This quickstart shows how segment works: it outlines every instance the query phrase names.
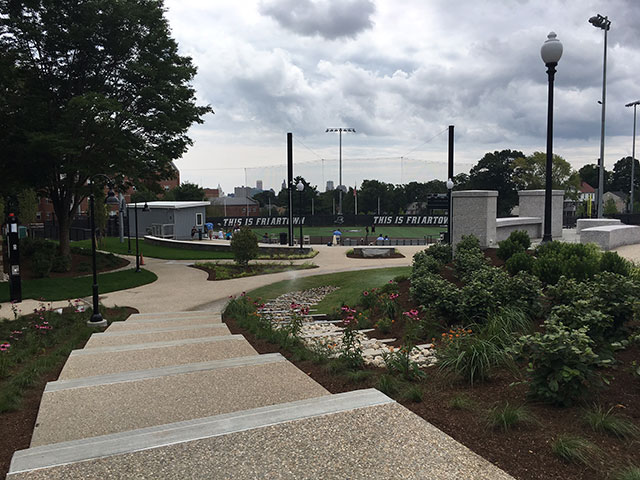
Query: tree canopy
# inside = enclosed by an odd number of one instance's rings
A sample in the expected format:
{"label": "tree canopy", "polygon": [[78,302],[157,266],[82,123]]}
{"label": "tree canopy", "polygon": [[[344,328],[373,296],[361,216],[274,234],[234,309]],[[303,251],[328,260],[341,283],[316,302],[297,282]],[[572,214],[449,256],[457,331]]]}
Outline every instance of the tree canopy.
{"label": "tree canopy", "polygon": [[[515,159],[514,164],[514,180],[519,190],[544,189],[546,184],[546,153],[542,152],[535,152],[531,155]],[[580,184],[580,175],[571,167],[570,163],[560,156],[554,154],[552,158],[552,167],[551,176],[553,189],[563,189],[566,197],[577,199],[577,194]]]}
{"label": "tree canopy", "polygon": [[[180,157],[191,143],[187,129],[211,109],[207,106],[196,106],[194,89],[189,85],[196,72],[190,58],[179,55],[176,42],[171,38],[167,21],[164,17],[162,0],[29,0],[0,0],[0,127],[3,143],[3,163],[13,172],[12,181],[32,186],[51,199],[59,222],[62,254],[68,254],[68,230],[72,214],[88,193],[87,180],[97,174],[108,174],[122,183],[167,178],[174,174],[170,161]],[[98,177],[98,187],[104,184],[104,177]]]}
{"label": "tree canopy", "polygon": [[469,185],[471,189],[490,190],[498,190],[498,195],[497,204],[498,216],[509,216],[513,207],[518,204],[517,185],[514,178],[515,161],[525,157],[521,151],[509,150],[502,150],[491,153],[487,153],[471,170],[469,176]]}
{"label": "tree canopy", "polygon": [[[621,191],[626,193],[630,192],[631,182],[631,156],[627,156],[617,161],[614,165],[609,184],[609,190],[614,191]],[[634,167],[634,196],[637,194],[640,183],[638,176],[640,176],[640,162],[635,158]]]}
{"label": "tree canopy", "polygon": [[203,201],[205,198],[205,193],[204,189],[196,184],[189,182],[184,182],[164,194],[164,200],[181,201]]}

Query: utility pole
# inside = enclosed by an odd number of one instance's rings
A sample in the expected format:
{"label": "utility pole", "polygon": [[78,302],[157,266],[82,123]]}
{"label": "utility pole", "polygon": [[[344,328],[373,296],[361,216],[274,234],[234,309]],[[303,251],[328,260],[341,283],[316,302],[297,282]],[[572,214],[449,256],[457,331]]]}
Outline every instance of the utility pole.
{"label": "utility pole", "polygon": [[338,128],[327,128],[325,133],[335,132],[339,132],[339,184],[338,188],[339,192],[339,199],[338,214],[342,216],[342,196],[344,187],[342,181],[342,133],[356,133],[355,129],[351,128],[346,128],[340,127]]}

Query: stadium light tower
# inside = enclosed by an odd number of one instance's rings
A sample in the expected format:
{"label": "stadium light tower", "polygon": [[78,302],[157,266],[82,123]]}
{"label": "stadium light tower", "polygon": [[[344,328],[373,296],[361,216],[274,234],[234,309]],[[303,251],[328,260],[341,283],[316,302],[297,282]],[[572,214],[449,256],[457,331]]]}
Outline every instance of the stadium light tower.
{"label": "stadium light tower", "polygon": [[610,28],[611,22],[608,17],[598,14],[589,18],[589,22],[595,27],[604,30],[604,49],[603,72],[602,97],[601,104],[601,130],[600,153],[599,176],[598,181],[597,204],[597,217],[602,219],[603,215],[604,174],[604,154],[605,132],[605,116],[606,94],[606,74],[607,52],[607,33]]}
{"label": "stadium light tower", "polygon": [[640,104],[640,100],[624,105],[627,107],[633,107],[634,111],[633,134],[632,150],[631,171],[630,199],[629,208],[629,213],[634,213],[633,205],[634,203],[634,178],[635,174],[634,170],[635,162],[635,151],[636,129],[636,107]]}
{"label": "stadium light tower", "polygon": [[342,215],[342,198],[343,192],[345,188],[342,181],[342,133],[356,133],[354,128],[341,128],[327,128],[325,133],[335,132],[339,132],[339,184],[338,188],[339,192],[339,201],[338,214]]}

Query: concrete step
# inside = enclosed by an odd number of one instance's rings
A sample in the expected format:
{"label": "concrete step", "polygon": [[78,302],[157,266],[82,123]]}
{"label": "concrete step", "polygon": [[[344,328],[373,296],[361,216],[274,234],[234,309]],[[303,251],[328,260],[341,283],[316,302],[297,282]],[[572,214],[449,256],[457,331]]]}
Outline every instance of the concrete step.
{"label": "concrete step", "polygon": [[185,326],[222,324],[221,317],[212,316],[207,317],[182,318],[174,319],[146,320],[140,320],[134,321],[129,319],[121,322],[114,322],[105,330],[109,332],[144,329],[150,329],[148,330]]}
{"label": "concrete step", "polygon": [[31,444],[37,446],[102,435],[215,415],[320,396],[330,395],[325,389],[279,354],[267,354],[130,372],[48,383],[43,394]]}
{"label": "concrete step", "polygon": [[213,322],[218,323],[221,321],[221,314],[218,312],[199,312],[199,315],[184,316],[178,313],[172,315],[168,315],[156,317],[155,316],[143,317],[139,317],[132,315],[125,321],[128,323],[150,323],[172,321],[183,321],[206,320],[208,319]]}
{"label": "concrete step", "polygon": [[192,338],[207,337],[223,335],[231,335],[228,327],[224,324],[213,324],[211,325],[191,325],[179,327],[135,330],[126,330],[117,332],[107,331],[103,333],[94,333],[85,345],[85,349],[99,347],[146,343],[160,341],[166,341]]}
{"label": "concrete step", "polygon": [[129,320],[152,320],[174,318],[190,318],[207,317],[213,315],[220,315],[220,313],[212,311],[181,311],[176,312],[158,312],[144,313],[132,314],[129,318]]}
{"label": "concrete step", "polygon": [[130,478],[196,479],[225,478],[243,479],[266,478],[342,478],[359,479],[394,478],[417,479],[477,479],[508,480],[512,478],[414,414],[376,390],[368,389],[292,402],[102,436],[30,448],[14,454],[8,476],[10,480]]}
{"label": "concrete step", "polygon": [[253,355],[258,354],[242,335],[225,335],[199,338],[106,347],[98,347],[72,351],[59,376],[60,380],[147,369],[178,365]]}

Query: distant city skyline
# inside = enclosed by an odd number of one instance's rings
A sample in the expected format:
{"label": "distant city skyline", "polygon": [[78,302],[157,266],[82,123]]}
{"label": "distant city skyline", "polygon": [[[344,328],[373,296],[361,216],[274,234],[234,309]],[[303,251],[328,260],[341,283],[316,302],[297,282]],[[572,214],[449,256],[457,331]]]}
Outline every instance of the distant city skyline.
{"label": "distant city skyline", "polygon": [[551,30],[565,46],[555,79],[555,105],[554,152],[568,160],[574,168],[597,161],[599,154],[603,43],[602,31],[587,23],[590,16],[600,13],[612,21],[608,43],[605,167],[610,170],[618,159],[631,154],[633,113],[624,104],[640,99],[640,88],[634,69],[640,62],[640,8],[631,0],[568,2],[563,1],[459,0],[454,9],[448,0],[404,0],[401,7],[390,0],[274,0],[227,2],[166,0],[167,16],[181,52],[192,57],[199,70],[194,86],[200,101],[211,105],[216,113],[189,131],[195,145],[176,163],[183,179],[209,188],[220,184],[225,191],[263,179],[264,188],[277,190],[286,174],[286,132],[294,132],[294,169],[322,191],[330,179],[337,186],[338,135],[324,133],[327,127],[354,127],[357,133],[343,136],[343,183],[349,187],[371,178],[392,183],[446,179],[446,127],[456,126],[456,173],[466,172],[488,151],[516,148],[526,154],[545,150],[547,78],[539,49]]}

